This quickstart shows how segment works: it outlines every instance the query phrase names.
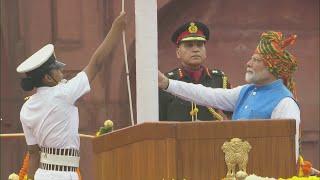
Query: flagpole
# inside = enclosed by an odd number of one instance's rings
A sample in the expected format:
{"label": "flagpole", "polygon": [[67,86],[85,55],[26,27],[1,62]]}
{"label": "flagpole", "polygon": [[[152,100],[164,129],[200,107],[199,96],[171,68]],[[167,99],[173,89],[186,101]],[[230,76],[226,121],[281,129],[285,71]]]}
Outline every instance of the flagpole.
{"label": "flagpole", "polygon": [[[126,40],[125,35],[125,31],[122,31],[122,38],[123,44],[124,56],[126,72],[127,85],[128,91],[130,111],[131,125],[132,127],[134,124],[134,119],[133,114],[132,101],[130,80],[128,64],[127,57]],[[122,12],[124,12],[124,0],[122,0]]]}
{"label": "flagpole", "polygon": [[136,121],[138,124],[146,122],[158,122],[159,118],[158,87],[158,50],[157,7],[157,0],[135,0],[135,27],[136,59],[136,113]]}

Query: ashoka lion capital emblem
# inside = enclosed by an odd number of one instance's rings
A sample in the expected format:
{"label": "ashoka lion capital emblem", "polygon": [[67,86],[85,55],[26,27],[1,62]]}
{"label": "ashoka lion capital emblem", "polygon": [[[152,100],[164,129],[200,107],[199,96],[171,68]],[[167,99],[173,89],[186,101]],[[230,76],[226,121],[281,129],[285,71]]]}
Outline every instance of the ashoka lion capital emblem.
{"label": "ashoka lion capital emblem", "polygon": [[234,178],[236,175],[236,165],[238,165],[239,169],[239,171],[243,171],[246,172],[246,170],[248,159],[248,154],[251,149],[251,145],[246,141],[242,141],[241,139],[237,138],[232,138],[229,143],[226,141],[221,148],[225,154],[225,162],[227,166],[228,171],[227,172],[226,178]]}

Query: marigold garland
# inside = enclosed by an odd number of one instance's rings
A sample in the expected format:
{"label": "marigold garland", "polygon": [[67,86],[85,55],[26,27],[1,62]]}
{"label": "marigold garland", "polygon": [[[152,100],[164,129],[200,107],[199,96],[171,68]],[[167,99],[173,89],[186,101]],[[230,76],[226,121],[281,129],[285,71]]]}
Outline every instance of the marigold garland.
{"label": "marigold garland", "polygon": [[78,169],[76,171],[79,178],[79,180],[82,180],[82,177],[80,172],[80,168],[76,168]]}
{"label": "marigold garland", "polygon": [[[239,171],[236,173],[236,177],[235,177],[231,179],[238,180],[320,180],[320,177],[314,176],[309,176],[301,177],[295,176],[288,178],[277,178],[267,177],[263,177],[253,174],[249,175],[245,172],[243,171]],[[231,178],[225,178],[222,180],[226,180]]]}
{"label": "marigold garland", "polygon": [[26,177],[28,173],[29,165],[29,158],[30,156],[28,152],[27,152],[24,158],[22,167],[19,172],[19,180],[24,180]]}
{"label": "marigold garland", "polygon": [[281,178],[277,179],[280,180],[319,180],[320,178],[316,176],[302,177],[293,176],[293,177],[285,179]]}
{"label": "marigold garland", "polygon": [[299,164],[299,169],[298,176],[301,177],[306,177],[310,176],[310,175],[312,172],[312,166],[311,162],[307,161],[306,162],[300,154],[298,162]]}

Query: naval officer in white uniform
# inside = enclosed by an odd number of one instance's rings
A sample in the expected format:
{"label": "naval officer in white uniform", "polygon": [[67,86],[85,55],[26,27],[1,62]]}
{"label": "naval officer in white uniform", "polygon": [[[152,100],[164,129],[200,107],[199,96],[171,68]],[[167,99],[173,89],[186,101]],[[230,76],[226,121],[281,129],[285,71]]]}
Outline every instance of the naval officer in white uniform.
{"label": "naval officer in white uniform", "polygon": [[55,56],[54,51],[54,47],[51,43],[45,46],[30,57],[17,67],[17,72],[26,74],[26,77],[21,80],[21,87],[26,91],[30,91],[36,88],[36,93],[27,100],[22,107],[20,114],[20,118],[28,147],[30,155],[28,179],[45,180],[51,180],[55,179],[64,180],[75,180],[79,179],[76,170],[79,166],[80,155],[79,151],[80,143],[78,132],[79,120],[78,109],[74,104],[76,100],[86,93],[90,91],[90,84],[93,80],[107,59],[115,45],[119,40],[121,33],[125,26],[125,14],[123,11],[114,21],[109,32],[104,40],[94,53],[86,67],[72,79],[68,81],[64,80],[62,71],[65,64],[58,61]]}

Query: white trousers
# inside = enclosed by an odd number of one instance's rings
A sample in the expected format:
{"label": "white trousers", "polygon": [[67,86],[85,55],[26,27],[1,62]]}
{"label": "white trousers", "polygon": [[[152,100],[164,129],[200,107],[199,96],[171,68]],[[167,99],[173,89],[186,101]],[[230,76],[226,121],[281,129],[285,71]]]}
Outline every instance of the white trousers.
{"label": "white trousers", "polygon": [[68,172],[58,171],[46,170],[38,168],[35,174],[34,179],[35,180],[79,180],[78,175],[76,172]]}

